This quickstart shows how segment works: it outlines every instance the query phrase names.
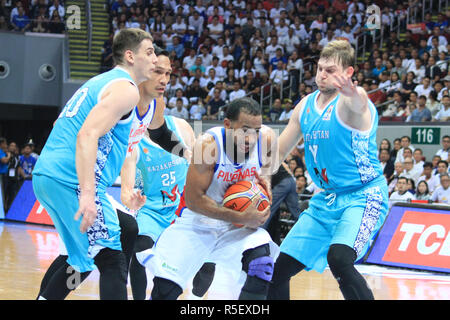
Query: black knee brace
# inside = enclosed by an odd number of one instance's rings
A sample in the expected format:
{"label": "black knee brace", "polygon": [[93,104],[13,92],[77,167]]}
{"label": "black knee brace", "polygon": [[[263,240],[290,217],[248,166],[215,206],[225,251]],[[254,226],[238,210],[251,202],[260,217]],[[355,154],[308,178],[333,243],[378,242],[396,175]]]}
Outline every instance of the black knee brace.
{"label": "black knee brace", "polygon": [[181,287],[173,281],[166,279],[158,277],[154,277],[153,281],[154,283],[153,289],[151,295],[151,300],[176,300],[180,296],[183,291]]}
{"label": "black knee brace", "polygon": [[373,300],[374,298],[372,293],[365,280],[354,266],[357,255],[354,249],[346,245],[340,244],[331,245],[327,255],[328,264],[333,275],[339,283],[339,287],[345,299],[350,300]]}
{"label": "black knee brace", "polygon": [[192,293],[198,297],[202,297],[206,293],[210,286],[214,278],[215,270],[215,263],[206,262],[197,273],[193,280],[193,286]]}
{"label": "black knee brace", "polygon": [[239,297],[240,300],[262,300],[266,299],[270,282],[273,274],[274,262],[270,255],[270,248],[268,244],[264,244],[264,245],[247,250],[243,254],[242,263],[243,269],[247,274],[247,278]]}

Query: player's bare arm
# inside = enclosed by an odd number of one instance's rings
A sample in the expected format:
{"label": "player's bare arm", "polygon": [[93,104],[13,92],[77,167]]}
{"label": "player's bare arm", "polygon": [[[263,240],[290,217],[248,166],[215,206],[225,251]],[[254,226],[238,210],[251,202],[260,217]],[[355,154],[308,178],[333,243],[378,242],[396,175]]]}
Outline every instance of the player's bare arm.
{"label": "player's bare arm", "polygon": [[140,190],[136,190],[134,189],[136,173],[136,167],[138,155],[138,148],[135,148],[129,157],[126,158],[122,167],[121,172],[121,202],[128,208],[132,210],[138,210],[145,204],[146,200],[146,196],[141,194]]}
{"label": "player's bare arm", "polygon": [[274,162],[274,168],[278,169],[281,164],[287,157],[292,150],[298,143],[302,137],[302,133],[299,121],[299,117],[303,110],[306,103],[307,97],[304,97],[297,105],[294,110],[292,114],[288,123],[283,131],[278,138],[278,156]]}
{"label": "player's bare arm", "polygon": [[270,206],[263,211],[259,212],[253,203],[243,212],[236,211],[224,207],[218,204],[206,194],[214,175],[214,169],[217,159],[218,152],[216,143],[213,137],[208,134],[205,134],[198,138],[195,144],[193,152],[192,161],[187,174],[185,190],[185,195],[186,206],[191,210],[211,218],[244,225],[248,227],[255,228],[263,224],[270,213]]}
{"label": "player's bare arm", "polygon": [[270,202],[271,203],[272,199],[271,180],[271,176],[275,173],[277,169],[274,165],[277,163],[278,151],[278,141],[274,131],[269,127],[264,125],[261,127],[262,147],[262,160],[261,175],[257,174],[256,177],[258,181],[268,193]]}
{"label": "player's bare arm", "polygon": [[351,73],[345,71],[342,75],[335,74],[332,83],[337,89],[341,95],[338,101],[337,108],[340,117],[344,122],[344,123],[353,128],[363,131],[368,130],[371,125],[371,113],[368,104],[368,97],[366,92],[362,87],[358,86],[356,80],[354,83],[351,78]]}
{"label": "player's bare arm", "polygon": [[185,150],[183,155],[186,160],[187,160],[189,164],[191,161],[192,155],[192,151],[194,147],[195,141],[195,134],[191,126],[186,120],[179,118],[174,118],[176,126],[180,130],[178,131],[183,133],[183,138],[185,146]]}
{"label": "player's bare arm", "polygon": [[95,167],[98,145],[98,139],[109,131],[121,118],[132,110],[138,101],[139,95],[137,88],[127,81],[118,81],[110,86],[103,95],[100,101],[91,111],[87,117],[77,136],[76,151],[76,169],[79,181],[81,191],[80,198],[80,206],[75,216],[76,221],[82,214],[83,217],[80,228],[83,233],[95,222],[97,214],[95,202]]}

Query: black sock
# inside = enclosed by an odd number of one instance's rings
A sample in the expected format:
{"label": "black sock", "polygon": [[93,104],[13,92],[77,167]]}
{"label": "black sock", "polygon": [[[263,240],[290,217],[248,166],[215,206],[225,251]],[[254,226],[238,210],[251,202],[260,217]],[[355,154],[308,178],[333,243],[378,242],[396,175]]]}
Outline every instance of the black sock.
{"label": "black sock", "polygon": [[65,264],[68,257],[67,255],[58,255],[52,263],[47,270],[41,282],[41,284],[37,299],[40,297],[50,281],[50,280],[53,275],[59,268]]}
{"label": "black sock", "polygon": [[356,259],[356,253],[353,248],[342,244],[331,245],[327,256],[329,266],[333,275],[339,283],[339,287],[343,295],[346,300],[373,300],[374,298],[371,290],[362,276],[356,269],[354,266],[354,262]]}
{"label": "black sock", "polygon": [[122,251],[125,257],[126,265],[128,270],[132,256],[133,257],[135,244],[138,233],[138,226],[135,218],[132,216],[117,209],[117,213],[121,230],[121,234],[120,238],[122,247]]}
{"label": "black sock", "polygon": [[[134,301],[135,300],[145,300],[146,296],[147,282],[146,272],[145,267],[140,264],[136,257],[136,254],[134,254],[131,260],[129,273],[130,275],[130,282]],[[134,250],[136,253],[152,248],[155,242],[148,236],[142,235],[138,235],[135,242],[135,246]]]}
{"label": "black sock", "polygon": [[290,256],[281,252],[274,266],[274,272],[272,278],[271,284],[268,291],[267,300],[290,300],[290,281],[291,277],[303,270],[305,266],[297,260]]}
{"label": "black sock", "polygon": [[135,255],[132,258],[130,266],[130,282],[134,301],[135,300],[145,300],[146,296],[147,282],[146,272],[145,267],[140,264],[137,259]]}

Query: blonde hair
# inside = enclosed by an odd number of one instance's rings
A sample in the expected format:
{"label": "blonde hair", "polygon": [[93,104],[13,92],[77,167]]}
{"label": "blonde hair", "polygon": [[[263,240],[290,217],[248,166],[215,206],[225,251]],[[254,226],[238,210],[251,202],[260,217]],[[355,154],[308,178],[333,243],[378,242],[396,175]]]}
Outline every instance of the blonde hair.
{"label": "blonde hair", "polygon": [[353,48],[350,43],[346,40],[333,40],[326,45],[323,49],[320,55],[320,59],[324,59],[326,60],[331,59],[335,59],[337,63],[341,65],[344,69],[350,66],[353,66],[354,62],[354,55],[355,53]]}
{"label": "blonde hair", "polygon": [[136,51],[139,47],[142,41],[146,39],[153,41],[152,36],[147,32],[141,29],[135,28],[128,28],[120,31],[114,36],[113,41],[112,47],[113,59],[116,64],[123,64],[124,62],[123,56],[127,50]]}

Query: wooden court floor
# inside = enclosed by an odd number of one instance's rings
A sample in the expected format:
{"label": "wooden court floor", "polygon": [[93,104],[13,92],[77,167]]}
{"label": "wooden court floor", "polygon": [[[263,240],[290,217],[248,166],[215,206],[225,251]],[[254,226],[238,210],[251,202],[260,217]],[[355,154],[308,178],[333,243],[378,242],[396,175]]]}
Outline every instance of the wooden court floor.
{"label": "wooden court floor", "polygon": [[[0,222],[0,300],[31,300],[36,298],[42,277],[50,264],[58,254],[58,237],[54,228],[27,224],[4,222]],[[438,273],[423,272],[369,265],[358,265],[357,267],[373,290],[375,298],[381,300],[450,300],[450,275]],[[327,268],[323,274],[312,272],[303,272],[294,277],[291,282],[291,300],[341,300],[342,296],[334,279]],[[89,277],[67,298],[71,300],[89,300],[98,299],[98,271],[93,271]],[[238,293],[239,289],[235,288],[234,292],[221,286],[220,276],[213,283],[205,299],[230,299]],[[188,288],[179,299],[191,299]],[[151,286],[151,281],[149,281],[148,295],[150,294]],[[129,298],[132,299],[131,291],[129,287]]]}

